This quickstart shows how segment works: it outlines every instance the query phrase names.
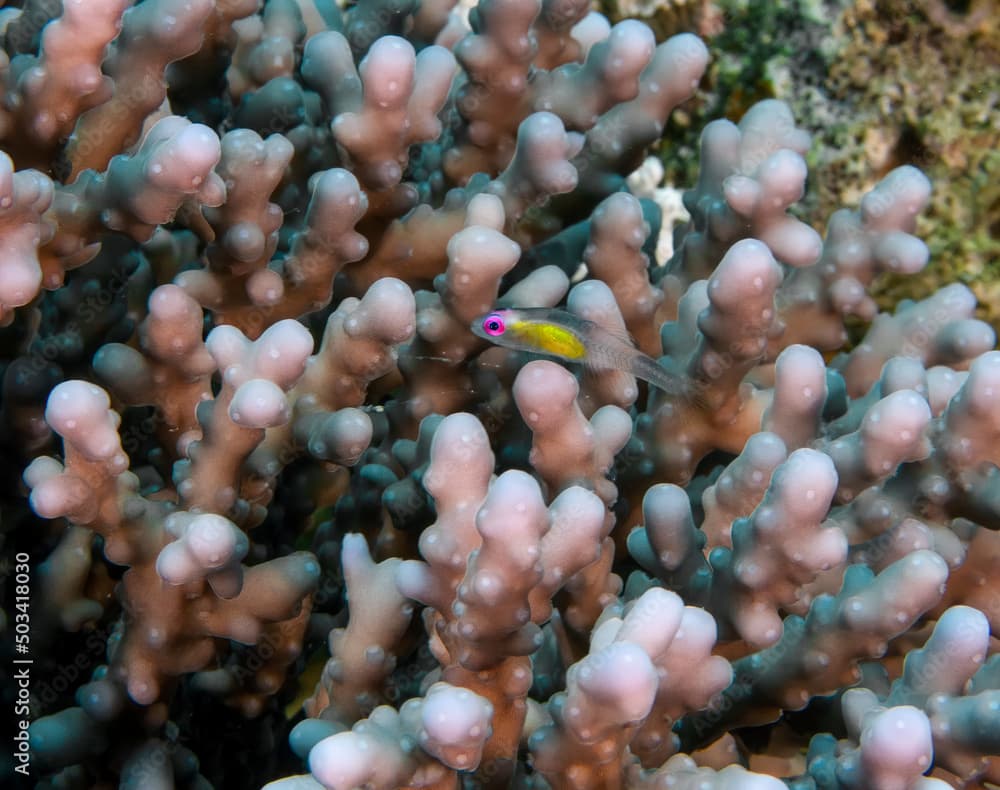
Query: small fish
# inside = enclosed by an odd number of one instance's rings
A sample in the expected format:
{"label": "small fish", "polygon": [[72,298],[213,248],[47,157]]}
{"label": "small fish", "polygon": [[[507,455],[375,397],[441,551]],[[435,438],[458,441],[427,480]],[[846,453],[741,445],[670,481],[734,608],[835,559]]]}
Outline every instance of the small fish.
{"label": "small fish", "polygon": [[697,399],[683,378],[666,370],[657,361],[636,349],[627,337],[619,336],[594,322],[555,308],[525,308],[521,309],[498,309],[474,320],[470,330],[478,336],[505,348],[548,355],[567,361],[580,363],[592,370],[622,370],[672,395]]}

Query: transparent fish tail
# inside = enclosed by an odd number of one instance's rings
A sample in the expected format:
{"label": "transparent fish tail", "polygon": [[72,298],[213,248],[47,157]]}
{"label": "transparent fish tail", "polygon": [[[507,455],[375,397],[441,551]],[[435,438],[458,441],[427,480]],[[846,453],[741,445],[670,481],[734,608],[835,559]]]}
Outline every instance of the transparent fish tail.
{"label": "transparent fish tail", "polygon": [[671,396],[684,398],[699,405],[703,403],[701,396],[694,387],[690,385],[686,377],[670,372],[652,358],[644,354],[637,352],[632,358],[628,371],[637,378],[647,382]]}
{"label": "transparent fish tail", "polygon": [[678,396],[684,394],[685,390],[683,383],[680,377],[668,372],[653,359],[645,354],[637,353],[632,357],[629,372],[633,375],[649,383],[668,394]]}

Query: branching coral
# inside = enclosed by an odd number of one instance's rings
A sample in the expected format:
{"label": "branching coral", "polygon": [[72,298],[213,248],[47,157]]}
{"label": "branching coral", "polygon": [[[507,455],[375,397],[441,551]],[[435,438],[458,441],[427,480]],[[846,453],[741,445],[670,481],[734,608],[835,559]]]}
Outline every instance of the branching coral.
{"label": "branching coral", "polygon": [[[915,229],[933,187],[915,166],[895,167],[852,208],[804,221],[810,135],[776,99],[708,125],[672,259],[658,266],[659,208],[630,192],[627,178],[701,80],[710,53],[692,33],[660,42],[638,21],[609,22],[578,0],[482,0],[465,20],[451,1],[363,0],[342,10],[326,0],[100,2],[57,6],[30,1],[0,14],[5,59],[0,70],[0,306],[3,388],[0,441],[12,516],[2,537],[31,588],[3,622],[33,661],[15,765],[42,786],[350,788],[886,788],[982,787],[999,782],[998,715],[1000,352],[963,284],[884,313],[870,291],[882,273],[915,274],[930,258]],[[622,371],[593,371],[490,345],[469,327],[494,306],[562,308],[624,338],[686,382],[682,392],[660,392]],[[866,324],[868,333],[848,348],[849,330]]]}

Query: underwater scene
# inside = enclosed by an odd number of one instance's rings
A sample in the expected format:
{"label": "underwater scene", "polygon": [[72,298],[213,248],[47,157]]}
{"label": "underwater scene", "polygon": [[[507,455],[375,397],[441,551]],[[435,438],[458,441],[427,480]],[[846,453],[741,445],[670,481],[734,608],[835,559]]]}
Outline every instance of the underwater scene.
{"label": "underwater scene", "polygon": [[51,790],[949,790],[1000,790],[1000,4],[987,0],[26,0],[0,4],[0,688],[7,741],[0,760],[3,787]]}

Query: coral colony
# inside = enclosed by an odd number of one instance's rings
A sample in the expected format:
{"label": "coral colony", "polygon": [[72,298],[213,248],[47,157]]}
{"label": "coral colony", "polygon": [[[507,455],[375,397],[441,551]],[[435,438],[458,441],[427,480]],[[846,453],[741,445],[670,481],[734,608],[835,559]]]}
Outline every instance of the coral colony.
{"label": "coral colony", "polygon": [[[783,102],[768,99],[706,126],[671,258],[655,259],[661,211],[626,182],[703,77],[710,50],[691,32],[662,41],[634,19],[612,25],[584,0],[483,0],[466,15],[450,0],[362,0],[346,10],[318,0],[31,0],[0,12],[4,48],[0,116],[0,295],[4,498],[6,703],[16,723],[3,768],[26,786],[50,788],[589,788],[922,790],[991,787],[1000,781],[1000,353],[968,287],[957,283],[885,312],[870,295],[877,276],[919,272],[929,257],[914,228],[933,186],[915,166],[895,167],[856,204],[826,217],[799,218],[810,138]],[[631,342],[683,386],[662,392],[624,365],[594,367],[501,346],[472,328],[488,312],[512,308],[553,308]]]}

